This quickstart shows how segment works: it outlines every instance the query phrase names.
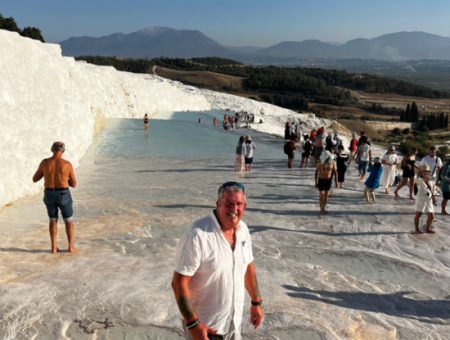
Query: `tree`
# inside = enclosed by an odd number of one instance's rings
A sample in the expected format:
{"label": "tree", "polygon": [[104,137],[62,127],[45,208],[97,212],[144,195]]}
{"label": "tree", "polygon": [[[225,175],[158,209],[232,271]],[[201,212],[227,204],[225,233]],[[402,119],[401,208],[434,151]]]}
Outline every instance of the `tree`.
{"label": "tree", "polygon": [[20,35],[24,37],[28,37],[37,40],[39,40],[44,43],[45,41],[42,35],[40,30],[34,27],[25,27],[20,34]]}
{"label": "tree", "polygon": [[405,122],[406,120],[405,115],[405,111],[403,110],[400,116],[399,122],[400,121],[401,122]]}
{"label": "tree", "polygon": [[411,108],[411,122],[418,122],[419,120],[419,110],[417,104],[414,102],[413,101]]}
{"label": "tree", "polygon": [[16,32],[20,33],[21,31],[17,25],[14,19],[15,18],[9,17],[11,18],[4,18],[0,13],[0,29],[8,30],[9,31]]}
{"label": "tree", "polygon": [[405,121],[410,122],[411,120],[411,109],[410,104],[408,104],[405,112]]}
{"label": "tree", "polygon": [[441,112],[439,118],[439,128],[445,128],[445,117],[443,112]]}
{"label": "tree", "polygon": [[448,119],[449,118],[447,113],[445,120],[445,122],[444,127],[447,128],[448,128],[449,124]]}

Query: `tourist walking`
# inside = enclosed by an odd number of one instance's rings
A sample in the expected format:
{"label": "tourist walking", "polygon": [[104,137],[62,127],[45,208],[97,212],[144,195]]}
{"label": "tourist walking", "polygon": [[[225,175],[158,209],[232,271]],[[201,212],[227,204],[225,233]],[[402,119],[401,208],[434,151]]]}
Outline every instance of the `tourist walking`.
{"label": "tourist walking", "polygon": [[[438,175],[442,167],[442,161],[436,154],[436,149],[433,145],[429,150],[429,155],[425,156],[421,161],[420,165],[428,165],[431,171],[429,176],[431,181],[436,181]],[[440,185],[439,180],[436,184],[436,185]]]}
{"label": "tourist walking", "polygon": [[288,121],[285,126],[285,138],[283,139],[287,140],[290,140],[291,136],[290,131],[290,124]]}
{"label": "tourist walking", "polygon": [[398,158],[395,152],[395,147],[391,146],[383,157],[381,161],[384,168],[380,182],[380,183],[385,189],[385,194],[390,194],[390,186],[392,186],[395,180],[396,169],[396,165],[398,162]]}
{"label": "tourist walking", "polygon": [[314,143],[315,139],[317,135],[316,130],[314,127],[311,131],[309,138],[312,143]]}
{"label": "tourist walking", "polygon": [[414,201],[413,194],[414,187],[415,181],[415,173],[414,169],[419,167],[415,163],[415,158],[418,152],[418,148],[412,148],[410,152],[405,156],[403,158],[401,162],[401,166],[403,170],[403,176],[401,184],[397,187],[394,193],[396,197],[401,197],[397,194],[401,188],[406,185],[409,178],[409,191],[410,193],[409,198]]}
{"label": "tourist walking", "polygon": [[447,203],[450,198],[450,155],[447,159],[447,161],[443,166],[440,172],[439,171],[438,179],[440,182],[443,198],[441,207],[442,207],[441,215],[449,215],[449,213],[447,213],[446,208]]}
{"label": "tourist walking", "polygon": [[295,131],[296,131],[295,123],[293,121],[290,126],[290,137],[292,137],[296,135]]}
{"label": "tourist walking", "polygon": [[245,144],[245,137],[241,136],[236,146],[236,152],[235,167],[235,171],[238,172],[243,171],[245,168],[245,149],[246,151]]}
{"label": "tourist walking", "polygon": [[326,139],[325,143],[326,143],[325,149],[328,151],[331,151],[332,146],[336,146],[336,142],[333,137],[333,134],[331,133],[329,133],[327,138]]}
{"label": "tourist walking", "polygon": [[338,186],[338,180],[335,162],[331,158],[331,153],[328,151],[323,151],[316,168],[315,175],[315,186],[319,191],[319,200],[320,210],[319,215],[322,215],[328,213],[325,208],[328,201],[329,195],[329,191],[331,187],[333,175],[334,175],[336,189]]}
{"label": "tourist walking", "polygon": [[148,129],[148,125],[149,121],[148,114],[145,114],[143,119],[145,130],[146,130]]}
{"label": "tourist walking", "polygon": [[65,224],[69,247],[68,252],[76,252],[77,250],[74,245],[73,207],[73,203],[69,187],[76,188],[76,181],[72,164],[61,157],[65,151],[65,144],[61,142],[54,142],[51,148],[53,156],[42,161],[33,177],[34,184],[44,178],[44,202],[46,206],[49,219],[49,228],[51,239],[51,252],[55,253],[59,251],[57,244],[57,232],[58,210],[60,210]]}
{"label": "tourist walking", "polygon": [[347,162],[349,161],[349,157],[343,153],[344,149],[344,145],[339,145],[338,148],[338,153],[336,156],[336,160],[335,160],[337,168],[338,181],[340,188],[343,188],[343,186],[345,179],[345,174],[347,170]]}
{"label": "tourist walking", "polygon": [[256,148],[255,144],[252,141],[251,136],[246,136],[245,147],[245,171],[250,171],[252,170],[253,158],[253,150],[257,149]]}
{"label": "tourist walking", "polygon": [[427,213],[426,233],[434,233],[436,232],[430,228],[434,219],[434,204],[436,203],[435,188],[434,183],[429,176],[430,172],[430,167],[427,165],[420,165],[419,172],[417,182],[417,188],[418,188],[415,205],[415,209],[416,213],[414,221],[415,227],[415,233],[420,234],[424,234],[419,228],[420,217],[421,217],[423,213]]}
{"label": "tourist walking", "polygon": [[356,137],[356,133],[354,131],[352,134],[352,138],[350,142],[349,149],[350,154],[349,155],[350,160],[349,162],[349,166],[354,159],[356,163],[356,153],[358,145],[358,141]]}
{"label": "tourist walking", "polygon": [[325,136],[322,132],[321,134],[317,135],[314,141],[314,158],[316,163],[318,162],[323,151],[324,147],[325,140]]}
{"label": "tourist walking", "polygon": [[298,136],[300,136],[302,140],[303,136],[303,128],[301,120],[297,125],[296,130],[297,137]]}
{"label": "tourist walking", "polygon": [[380,185],[380,179],[383,172],[383,167],[381,163],[381,159],[379,157],[375,157],[373,160],[374,164],[367,170],[370,174],[368,178],[365,183],[364,191],[364,195],[366,199],[366,200],[369,204],[369,193],[371,197],[374,204],[376,202],[375,197],[375,191]]}
{"label": "tourist walking", "polygon": [[304,139],[304,143],[302,143],[302,150],[303,150],[302,154],[302,158],[301,163],[299,168],[302,168],[304,163],[305,163],[305,168],[308,168],[309,163],[309,159],[311,155],[312,150],[312,146],[313,147],[308,135],[304,135],[303,137]]}
{"label": "tourist walking", "polygon": [[360,140],[360,144],[357,150],[356,157],[358,161],[358,169],[360,177],[360,180],[364,180],[369,162],[372,160],[372,151],[370,145],[367,145],[367,139],[364,135]]}
{"label": "tourist walking", "polygon": [[236,340],[241,340],[241,328],[246,289],[251,298],[250,317],[250,323],[256,330],[263,320],[262,300],[259,291],[253,257],[251,236],[246,224],[242,220],[246,206],[245,191],[243,184],[235,182],[228,182],[219,187],[216,209],[208,215],[194,222],[189,226],[180,238],[177,248],[176,262],[172,283],[172,287],[179,310],[184,321],[183,326],[186,339],[193,340],[219,339]]}
{"label": "tourist walking", "polygon": [[284,146],[284,151],[286,155],[287,153],[288,159],[288,168],[291,169],[294,161],[295,156],[295,152],[298,148],[295,145],[296,139],[297,141],[297,136],[293,136],[290,141],[285,143]]}
{"label": "tourist walking", "polygon": [[218,121],[216,117],[214,117],[213,122],[214,126],[217,127],[218,123]]}

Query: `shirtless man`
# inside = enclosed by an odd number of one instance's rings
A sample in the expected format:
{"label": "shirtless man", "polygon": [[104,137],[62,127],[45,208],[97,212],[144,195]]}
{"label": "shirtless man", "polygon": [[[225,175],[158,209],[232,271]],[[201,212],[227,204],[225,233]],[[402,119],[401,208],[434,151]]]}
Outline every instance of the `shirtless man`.
{"label": "shirtless man", "polygon": [[328,151],[325,151],[321,153],[320,159],[315,172],[315,187],[319,190],[320,216],[324,214],[328,213],[325,209],[329,196],[329,191],[331,187],[333,175],[334,173],[335,183],[335,187],[338,188],[338,177],[335,163],[332,158],[332,154]]}
{"label": "shirtless man", "polygon": [[69,186],[76,188],[76,181],[73,168],[71,163],[63,159],[62,156],[65,150],[65,145],[61,142],[55,142],[52,146],[53,157],[45,159],[41,162],[37,171],[33,177],[33,182],[36,183],[44,177],[45,184],[44,199],[50,220],[49,227],[52,245],[51,250],[53,254],[59,251],[57,244],[57,231],[58,209],[60,209],[65,223],[67,236],[69,245],[69,252],[76,252],[77,250],[74,246],[73,242],[74,236],[74,230],[72,218],[73,214],[72,200],[71,195],[69,190]]}

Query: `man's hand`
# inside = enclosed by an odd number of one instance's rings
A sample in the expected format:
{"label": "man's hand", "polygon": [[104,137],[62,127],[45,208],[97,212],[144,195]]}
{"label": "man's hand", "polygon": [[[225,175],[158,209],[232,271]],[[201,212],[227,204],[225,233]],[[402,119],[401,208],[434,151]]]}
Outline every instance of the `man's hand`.
{"label": "man's hand", "polygon": [[256,329],[259,327],[262,321],[264,313],[263,314],[262,307],[260,306],[251,306],[250,313],[250,322],[254,327]]}
{"label": "man's hand", "polygon": [[438,186],[440,186],[440,181],[437,181],[436,184]]}
{"label": "man's hand", "polygon": [[316,182],[315,184],[315,188],[318,188],[318,184]]}
{"label": "man's hand", "polygon": [[217,334],[217,331],[211,328],[204,324],[200,323],[197,326],[190,330],[189,329],[192,338],[194,339],[192,340],[208,340],[208,333],[213,334]]}

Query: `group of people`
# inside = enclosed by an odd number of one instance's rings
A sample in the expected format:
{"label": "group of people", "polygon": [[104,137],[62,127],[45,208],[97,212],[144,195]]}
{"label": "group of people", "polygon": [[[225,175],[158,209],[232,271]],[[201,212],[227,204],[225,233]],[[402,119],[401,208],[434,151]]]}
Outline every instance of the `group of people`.
{"label": "group of people", "polygon": [[237,172],[243,171],[247,171],[251,172],[253,163],[253,150],[255,150],[256,146],[252,140],[250,136],[241,136],[236,146],[235,170]]}

